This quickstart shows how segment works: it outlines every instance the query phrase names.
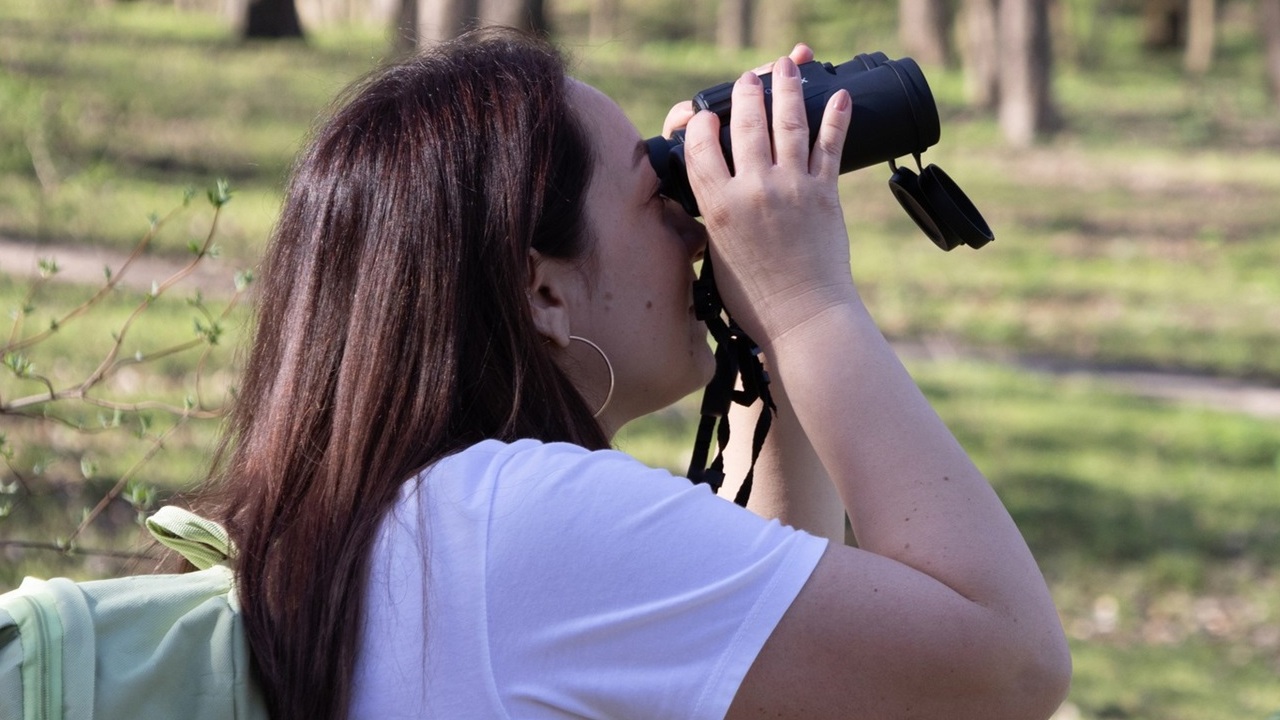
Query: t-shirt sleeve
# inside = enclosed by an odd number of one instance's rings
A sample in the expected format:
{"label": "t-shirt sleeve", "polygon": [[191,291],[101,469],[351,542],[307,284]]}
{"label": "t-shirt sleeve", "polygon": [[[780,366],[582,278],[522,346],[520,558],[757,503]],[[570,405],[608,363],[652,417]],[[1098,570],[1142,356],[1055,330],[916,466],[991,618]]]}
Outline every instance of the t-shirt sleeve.
{"label": "t-shirt sleeve", "polygon": [[571,445],[518,443],[490,465],[495,477],[486,553],[487,619],[494,678],[505,690],[510,717],[574,716],[620,718],[722,718],[759,651],[812,572],[826,546],[826,540],[762,518],[665,471],[653,469],[615,451],[589,452]]}

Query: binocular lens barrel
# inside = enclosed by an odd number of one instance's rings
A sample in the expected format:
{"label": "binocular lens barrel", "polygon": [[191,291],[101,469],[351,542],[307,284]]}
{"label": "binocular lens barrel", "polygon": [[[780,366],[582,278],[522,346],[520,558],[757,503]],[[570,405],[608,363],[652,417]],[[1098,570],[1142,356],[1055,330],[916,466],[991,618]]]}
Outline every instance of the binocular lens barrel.
{"label": "binocular lens barrel", "polygon": [[[840,171],[844,173],[921,152],[939,141],[940,123],[934,99],[922,72],[913,59],[890,60],[882,52],[858,56],[837,66],[828,63],[810,62],[799,66],[812,148],[828,99],[841,88],[848,90],[853,104],[851,123],[842,154]],[[700,215],[688,178],[684,155],[684,130],[679,130],[669,139],[658,136],[647,140],[650,161],[661,181],[663,194],[678,201],[691,216]],[[698,93],[694,99],[695,109],[715,111],[721,120],[720,145],[732,168],[732,149],[729,129],[732,83],[724,83]],[[771,74],[760,77],[765,89],[765,108],[771,123]]]}

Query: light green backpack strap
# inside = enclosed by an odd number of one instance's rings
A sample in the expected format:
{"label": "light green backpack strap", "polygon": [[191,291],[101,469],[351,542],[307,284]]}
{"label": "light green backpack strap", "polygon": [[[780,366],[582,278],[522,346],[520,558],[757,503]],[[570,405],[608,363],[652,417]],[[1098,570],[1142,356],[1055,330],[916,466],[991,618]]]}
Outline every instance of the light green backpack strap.
{"label": "light green backpack strap", "polygon": [[145,520],[147,527],[155,539],[164,545],[178,552],[198,569],[204,570],[235,557],[235,547],[228,534],[222,526],[188,511],[174,506],[165,506]]}
{"label": "light green backpack strap", "polygon": [[[18,589],[0,597],[0,605],[4,611],[4,636],[0,652],[5,679],[6,698],[3,705],[6,709],[5,720],[9,720],[14,702],[20,702],[21,715],[12,715],[13,720],[63,720],[63,648],[64,634],[55,599],[46,581],[28,577]],[[20,678],[20,690],[15,692],[10,682]]]}

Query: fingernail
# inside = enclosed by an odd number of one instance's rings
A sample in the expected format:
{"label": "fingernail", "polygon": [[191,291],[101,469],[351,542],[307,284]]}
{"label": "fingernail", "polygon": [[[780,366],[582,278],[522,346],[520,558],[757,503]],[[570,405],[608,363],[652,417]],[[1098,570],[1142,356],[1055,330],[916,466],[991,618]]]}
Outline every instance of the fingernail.
{"label": "fingernail", "polygon": [[851,99],[847,90],[842,88],[837,92],[835,100],[835,108],[841,112],[848,110],[851,106]]}
{"label": "fingernail", "polygon": [[752,85],[761,85],[761,82],[758,76],[753,72],[747,71],[740,77],[740,81]]}
{"label": "fingernail", "polygon": [[796,64],[789,58],[785,57],[776,62],[775,70],[780,76],[790,78],[798,77],[799,73]]}

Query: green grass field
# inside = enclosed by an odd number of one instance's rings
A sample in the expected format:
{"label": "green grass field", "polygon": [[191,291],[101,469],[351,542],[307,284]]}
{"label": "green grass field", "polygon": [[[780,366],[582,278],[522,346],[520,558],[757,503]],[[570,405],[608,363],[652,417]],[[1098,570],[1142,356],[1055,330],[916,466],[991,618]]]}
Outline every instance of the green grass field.
{"label": "green grass field", "polygon": [[[1062,65],[1055,79],[1064,129],[1033,151],[1005,149],[993,120],[965,107],[959,71],[926,67],[943,119],[943,141],[925,154],[963,184],[998,234],[995,245],[941,254],[917,232],[886,191],[887,169],[872,167],[841,180],[859,284],[890,338],[958,349],[957,357],[1051,358],[1089,367],[1175,370],[1280,385],[1280,116],[1262,93],[1260,54],[1239,1],[1225,4],[1219,59],[1207,79],[1183,78],[1177,56],[1151,56],[1139,51],[1137,17],[1113,15],[1094,38],[1088,66]],[[1059,718],[1179,720],[1268,718],[1280,708],[1280,426],[1275,420],[1139,398],[1086,374],[1051,375],[978,359],[912,360],[908,367],[1009,505],[1050,580],[1077,659],[1074,689]],[[268,234],[291,158],[333,95],[389,53],[382,28],[316,29],[306,43],[243,44],[217,19],[140,1],[104,7],[76,0],[0,0],[0,238],[128,249],[192,187],[202,189],[227,177],[236,191],[219,220],[217,265],[228,273],[252,264]],[[66,401],[50,410],[101,432],[79,432],[48,421],[0,416],[0,431],[23,481],[0,469],[0,539],[53,543],[71,533],[84,515],[177,419],[161,409],[119,414]],[[677,23],[679,3],[644,3],[625,38],[594,45],[582,40],[584,2],[556,5],[556,21],[579,76],[617,98],[645,135],[657,132],[668,105],[787,49],[723,55],[699,43]],[[59,387],[91,373],[144,293],[117,289],[94,311],[22,354]],[[800,29],[824,60],[875,49],[897,54],[892,1],[806,2]],[[102,388],[102,395],[125,404],[158,398],[178,408],[194,396],[199,350],[121,368]],[[184,421],[139,476],[163,498],[200,479],[217,434],[218,418]],[[93,287],[48,283],[32,294],[17,268],[0,268],[1,341],[10,336],[11,309],[33,306],[14,337],[28,337],[94,292]],[[617,444],[651,463],[683,470],[695,422],[696,398],[625,429]],[[197,338],[193,287],[184,283],[155,303],[120,347],[124,358]],[[123,571],[130,560],[0,547],[0,590],[27,574],[95,577]],[[232,312],[202,374],[199,405],[216,408],[234,381],[234,350],[246,313]],[[166,224],[148,254],[180,261],[208,230],[213,211],[198,199]],[[134,548],[136,509],[119,498],[75,541],[80,549]],[[0,369],[0,399],[37,394],[43,385]]]}

